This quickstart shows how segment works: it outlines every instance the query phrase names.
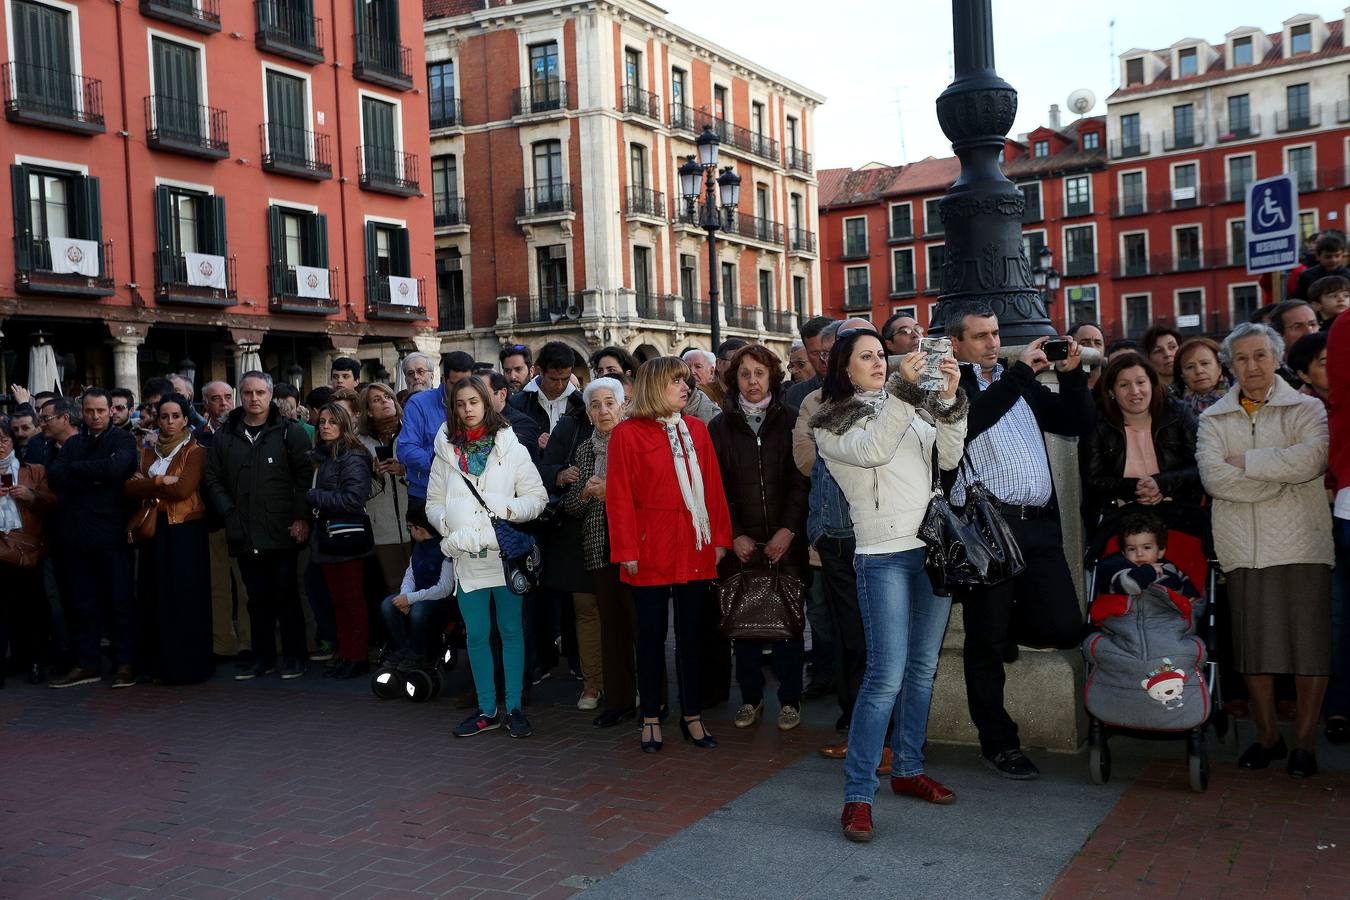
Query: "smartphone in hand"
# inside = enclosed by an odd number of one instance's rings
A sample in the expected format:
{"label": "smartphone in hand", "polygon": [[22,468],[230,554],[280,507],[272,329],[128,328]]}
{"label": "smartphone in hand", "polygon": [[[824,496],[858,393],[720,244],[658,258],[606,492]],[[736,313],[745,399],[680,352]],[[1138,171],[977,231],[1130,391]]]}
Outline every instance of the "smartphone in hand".
{"label": "smartphone in hand", "polygon": [[946,388],[946,377],[939,367],[942,360],[952,356],[952,347],[950,339],[944,337],[938,338],[925,337],[920,339],[920,351],[924,353],[924,362],[918,384],[922,390],[941,391]]}
{"label": "smartphone in hand", "polygon": [[1064,361],[1068,358],[1070,342],[1068,338],[1054,338],[1046,341],[1042,346],[1042,349],[1045,354],[1047,361],[1054,362]]}

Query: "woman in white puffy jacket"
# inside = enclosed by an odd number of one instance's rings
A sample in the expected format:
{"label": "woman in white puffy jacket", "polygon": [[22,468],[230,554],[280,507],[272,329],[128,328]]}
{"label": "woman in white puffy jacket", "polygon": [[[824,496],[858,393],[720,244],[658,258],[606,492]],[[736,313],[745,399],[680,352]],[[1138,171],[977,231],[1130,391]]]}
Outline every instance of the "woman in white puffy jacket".
{"label": "woman in white puffy jacket", "polygon": [[959,369],[954,359],[945,359],[940,367],[946,381],[942,391],[926,391],[918,386],[924,363],[922,351],[902,358],[899,371],[887,379],[887,355],[877,332],[861,328],[841,331],[830,352],[828,368],[822,387],[823,402],[810,421],[818,451],[848,501],[854,526],[857,593],[867,647],[866,669],[855,703],[848,740],[843,831],[850,840],[869,840],[872,835],[871,805],[878,786],[876,775],[889,723],[894,716],[892,791],[936,803],[951,803],[955,794],[924,773],[923,747],[939,651],[950,613],[950,598],[934,596],[923,566],[925,547],[917,535],[931,495],[933,447],[943,470],[955,469],[963,455],[968,401],[958,388]]}
{"label": "woman in white puffy jacket", "polygon": [[[479,377],[468,377],[453,387],[447,406],[447,424],[437,434],[427,493],[427,517],[443,536],[442,550],[454,563],[457,597],[466,628],[468,651],[480,708],[453,731],[457,737],[467,737],[506,725],[512,737],[527,737],[532,731],[520,708],[524,658],[521,597],[507,589],[498,542],[489,516],[470,488],[470,483],[497,518],[516,524],[536,519],[547,503],[547,493],[525,446],[519,442],[506,420],[491,407],[489,390]],[[494,608],[502,646],[502,664],[505,681],[505,716],[497,709],[493,655],[489,640]]]}

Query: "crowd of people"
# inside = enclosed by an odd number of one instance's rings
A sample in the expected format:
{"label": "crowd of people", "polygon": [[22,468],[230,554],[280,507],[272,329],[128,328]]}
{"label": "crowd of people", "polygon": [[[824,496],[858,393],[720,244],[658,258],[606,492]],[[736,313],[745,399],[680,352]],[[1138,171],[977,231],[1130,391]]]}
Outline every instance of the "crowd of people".
{"label": "crowd of people", "polygon": [[[836,698],[838,739],[820,753],[844,761],[843,834],[869,840],[879,775],[900,795],[949,804],[955,793],[926,771],[923,753],[934,680],[954,602],[964,621],[964,682],[983,761],[1002,777],[1036,778],[1004,698],[1006,671],[1023,647],[1074,649],[1084,636],[1081,560],[1066,559],[1062,520],[1079,513],[1095,550],[1113,534],[1152,547],[1160,576],[1167,528],[1203,536],[1224,576],[1229,664],[1242,678],[1257,738],[1239,760],[1249,770],[1286,758],[1291,775],[1314,775],[1319,730],[1335,743],[1350,740],[1350,617],[1346,616],[1346,555],[1350,542],[1350,316],[1343,241],[1297,299],[1266,308],[1219,340],[1154,326],[1138,341],[1107,343],[1095,323],[1076,324],[1054,362],[1043,338],[1005,353],[993,309],[976,300],[950,304],[944,330],[954,353],[932,369],[914,318],[806,320],[786,358],[742,339],[640,363],[622,347],[602,347],[585,360],[565,342],[506,346],[490,365],[461,352],[402,359],[403,390],[362,381],[360,361],[335,359],[329,384],[304,395],[258,370],[200,388],[175,375],[147,380],[140,394],[89,386],[75,398],[11,388],[18,403],[0,426],[0,649],[8,674],[63,690],[110,679],[111,688],[198,683],[231,660],[234,680],[303,678],[316,662],[330,679],[362,678],[372,667],[422,668],[463,646],[472,677],[457,738],[499,729],[527,738],[530,689],[547,677],[577,679],[577,707],[600,729],[633,722],[641,752],[661,752],[671,703],[666,650],[673,623],[678,732],[697,749],[719,746],[703,712],[739,694],[730,727],[760,725],[773,672],[778,730],[797,728],[803,702]],[[991,496],[1026,560],[1021,574],[996,584],[939,593],[926,573],[921,525],[936,484],[960,508],[978,481]],[[717,585],[758,576],[797,586],[808,629],[729,639]],[[1061,510],[1043,433],[1077,439],[1083,509]],[[504,562],[504,543],[524,535],[541,550],[543,575],[523,597]],[[1292,682],[1292,750],[1280,735],[1284,675]]]}

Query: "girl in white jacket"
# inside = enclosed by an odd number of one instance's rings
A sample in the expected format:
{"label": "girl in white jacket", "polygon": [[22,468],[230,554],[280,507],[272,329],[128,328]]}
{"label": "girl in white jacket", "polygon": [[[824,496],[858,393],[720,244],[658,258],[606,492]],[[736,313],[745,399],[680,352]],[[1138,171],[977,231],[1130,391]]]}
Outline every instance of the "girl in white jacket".
{"label": "girl in white jacket", "polygon": [[872,837],[871,805],[878,786],[876,775],[889,723],[894,716],[892,788],[896,794],[918,797],[932,803],[951,803],[954,792],[924,774],[923,746],[939,652],[950,613],[950,598],[934,596],[924,568],[925,547],[917,534],[931,495],[933,447],[943,470],[955,469],[963,455],[968,401],[958,388],[959,368],[953,358],[941,362],[946,387],[939,393],[917,387],[925,360],[922,351],[904,356],[898,372],[887,379],[887,355],[878,334],[868,328],[842,331],[831,349],[822,391],[823,402],[810,421],[818,451],[849,503],[856,541],[854,566],[867,651],[866,669],[855,703],[848,740],[843,831],[848,840],[865,841]]}
{"label": "girl in white jacket", "polygon": [[502,646],[506,714],[504,721],[512,737],[527,737],[532,729],[520,708],[524,655],[521,597],[507,589],[497,538],[488,515],[469,487],[470,482],[496,517],[515,524],[535,519],[547,503],[547,493],[526,448],[519,442],[505,419],[491,407],[489,391],[479,377],[468,377],[453,387],[447,406],[447,423],[436,437],[427,495],[427,517],[443,536],[442,550],[454,563],[457,598],[465,625],[470,662],[481,709],[453,730],[456,737],[466,737],[498,728],[504,723],[495,701],[494,660],[489,640],[494,607]]}

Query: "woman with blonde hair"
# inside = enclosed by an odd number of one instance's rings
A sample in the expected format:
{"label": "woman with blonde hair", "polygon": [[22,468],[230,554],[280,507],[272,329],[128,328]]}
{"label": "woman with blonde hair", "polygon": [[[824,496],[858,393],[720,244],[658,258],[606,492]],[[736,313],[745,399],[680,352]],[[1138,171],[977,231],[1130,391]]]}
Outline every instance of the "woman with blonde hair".
{"label": "woman with blonde hair", "polygon": [[708,750],[718,745],[702,721],[699,676],[699,618],[710,583],[717,578],[717,565],[732,544],[731,526],[716,453],[706,426],[698,419],[681,415],[689,397],[689,368],[677,357],[660,357],[644,363],[637,373],[631,417],[614,428],[609,440],[606,491],[611,560],[621,566],[620,578],[632,588],[638,623],[638,676],[642,721],[641,750],[652,753],[663,747],[659,715],[661,680],[665,664],[664,646],[669,627],[667,609],[674,600],[678,686],[682,710],[681,730],[686,740]]}
{"label": "woman with blonde hair", "polygon": [[371,519],[375,545],[375,555],[387,593],[397,593],[409,561],[411,539],[407,529],[406,514],[408,507],[406,468],[397,458],[397,443],[402,424],[402,409],[393,390],[383,383],[371,383],[362,390],[359,400],[359,429],[361,443],[374,460],[372,487],[366,510]]}

